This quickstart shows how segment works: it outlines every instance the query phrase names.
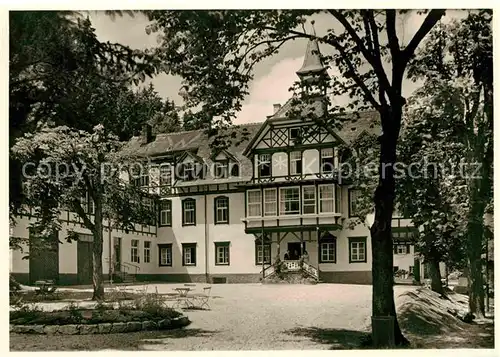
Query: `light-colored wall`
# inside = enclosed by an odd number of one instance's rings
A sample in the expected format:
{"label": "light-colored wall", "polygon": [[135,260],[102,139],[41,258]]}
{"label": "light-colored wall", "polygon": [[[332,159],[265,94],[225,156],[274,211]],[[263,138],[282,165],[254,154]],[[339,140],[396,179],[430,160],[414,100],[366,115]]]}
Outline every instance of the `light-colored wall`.
{"label": "light-colored wall", "polygon": [[[122,237],[122,262],[138,265],[141,273],[152,272],[155,266],[154,264],[157,260],[154,251],[151,252],[151,263],[144,263],[144,241],[148,240],[152,242],[153,250],[155,244],[156,236],[136,234],[113,230],[112,237]],[[68,236],[68,231],[73,230],[79,233],[86,234],[92,234],[89,230],[80,226],[70,223],[62,222],[59,234],[59,240],[64,243],[59,244],[59,272],[62,274],[77,274],[77,242],[67,243],[64,238]],[[11,271],[15,273],[29,273],[29,260],[21,259],[29,253],[29,246],[23,246],[23,251],[16,250],[12,252],[12,267]],[[18,220],[16,225],[13,229],[14,236],[24,238],[29,238],[29,230],[30,220],[24,218]],[[109,270],[109,236],[106,228],[103,237],[103,272],[106,274]],[[139,239],[139,247],[140,263],[131,263],[130,249],[132,239]]]}
{"label": "light-colored wall", "polygon": [[410,250],[409,254],[394,254],[394,261],[393,266],[397,266],[400,269],[408,271],[410,266],[414,266],[415,254],[414,256],[415,251],[414,246],[410,244]]}

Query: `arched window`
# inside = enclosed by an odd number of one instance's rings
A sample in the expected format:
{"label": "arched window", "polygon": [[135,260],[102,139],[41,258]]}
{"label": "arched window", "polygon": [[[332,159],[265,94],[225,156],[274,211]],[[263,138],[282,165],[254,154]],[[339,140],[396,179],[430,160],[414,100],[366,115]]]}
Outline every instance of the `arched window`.
{"label": "arched window", "polygon": [[214,203],[214,220],[215,224],[229,224],[229,198],[225,196],[220,196],[215,198]]}

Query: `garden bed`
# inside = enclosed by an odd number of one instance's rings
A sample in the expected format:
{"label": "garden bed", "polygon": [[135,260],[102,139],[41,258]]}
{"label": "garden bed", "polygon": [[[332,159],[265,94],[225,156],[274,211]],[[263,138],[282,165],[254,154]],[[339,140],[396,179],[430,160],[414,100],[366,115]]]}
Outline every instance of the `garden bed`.
{"label": "garden bed", "polygon": [[85,308],[72,303],[64,309],[49,311],[42,310],[39,306],[23,304],[10,312],[10,331],[16,333],[57,334],[82,334],[105,333],[116,333],[149,330],[168,329],[183,327],[190,323],[189,319],[180,312],[171,308],[164,306],[161,297],[152,294],[143,296],[127,304],[119,303],[117,307],[112,304],[99,303],[93,308]]}

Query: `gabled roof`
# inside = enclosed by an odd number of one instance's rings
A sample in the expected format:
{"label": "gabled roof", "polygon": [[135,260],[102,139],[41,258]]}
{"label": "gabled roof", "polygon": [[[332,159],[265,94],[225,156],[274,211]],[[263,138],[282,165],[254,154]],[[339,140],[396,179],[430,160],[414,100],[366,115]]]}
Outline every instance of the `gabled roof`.
{"label": "gabled roof", "polygon": [[[185,131],[173,133],[157,134],[155,140],[146,144],[142,144],[142,138],[139,136],[134,137],[125,144],[122,153],[126,155],[141,156],[153,158],[159,158],[174,155],[178,155],[182,156],[186,155],[185,151],[190,151],[192,155],[210,163],[212,160],[212,151],[210,147],[210,140],[207,135],[203,130],[195,130],[191,131]],[[251,161],[246,157],[242,153],[249,141],[245,141],[238,146],[233,145],[225,151],[235,159],[239,164],[240,175],[243,177],[251,177],[253,173]],[[253,123],[236,126],[237,128],[244,129],[249,133],[249,138],[253,137],[263,123]]]}

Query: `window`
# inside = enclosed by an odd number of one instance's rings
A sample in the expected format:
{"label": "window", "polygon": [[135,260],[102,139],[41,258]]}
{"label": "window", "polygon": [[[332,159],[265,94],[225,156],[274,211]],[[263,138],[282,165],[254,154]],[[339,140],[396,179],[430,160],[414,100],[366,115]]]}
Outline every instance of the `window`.
{"label": "window", "polygon": [[349,262],[352,263],[361,262],[365,262],[367,261],[366,256],[366,237],[352,237],[350,238],[349,239]]}
{"label": "window", "polygon": [[271,176],[271,155],[269,154],[260,154],[258,157],[258,163],[259,177],[267,177]]}
{"label": "window", "polygon": [[170,200],[163,200],[161,201],[160,202],[160,226],[171,226],[172,224],[172,201]]}
{"label": "window", "polygon": [[182,224],[183,226],[190,225],[196,225],[196,201],[193,199],[189,198],[182,201]]}
{"label": "window", "polygon": [[250,190],[252,191],[247,191],[247,216],[250,217],[259,217],[262,215],[261,212],[261,191],[259,190]]}
{"label": "window", "polygon": [[394,247],[394,254],[401,255],[411,254],[410,253],[410,245],[408,244],[395,244]]}
{"label": "window", "polygon": [[140,168],[135,167],[132,173],[133,177],[133,182],[134,186],[139,187],[148,187],[149,185],[149,169],[148,167],[144,165],[140,165]]}
{"label": "window", "polygon": [[215,198],[214,202],[214,206],[215,224],[221,224],[225,223],[228,224],[229,222],[229,201],[228,197],[224,197],[223,196]]}
{"label": "window", "polygon": [[289,188],[280,188],[280,215],[285,215],[300,214],[300,191],[298,187],[291,187]]}
{"label": "window", "polygon": [[321,150],[321,173],[332,173],[334,168],[334,152],[333,148],[326,148]]}
{"label": "window", "polygon": [[332,234],[326,233],[320,240],[319,263],[336,263],[336,239]]}
{"label": "window", "polygon": [[151,242],[149,241],[145,241],[144,244],[144,263],[150,263],[151,261]]}
{"label": "window", "polygon": [[290,174],[293,175],[297,175],[302,173],[302,152],[298,151],[295,151],[290,153]]}
{"label": "window", "polygon": [[228,174],[228,162],[226,161],[216,161],[214,165],[215,171],[215,178],[227,178]]}
{"label": "window", "polygon": [[263,258],[264,260],[264,264],[270,264],[271,262],[271,245],[264,240],[264,245],[262,245],[262,241],[259,239],[255,241],[256,261],[255,260],[256,265],[262,265],[263,263]]}
{"label": "window", "polygon": [[158,245],[159,251],[159,266],[172,266],[172,244],[160,244]]}
{"label": "window", "polygon": [[357,216],[358,206],[357,202],[360,195],[360,191],[355,189],[349,189],[348,193],[349,207],[349,217],[355,217]]}
{"label": "window", "polygon": [[193,162],[187,162],[183,164],[183,173],[182,177],[184,181],[190,181],[194,180],[196,176],[196,172],[195,163]]}
{"label": "window", "polygon": [[319,212],[322,213],[334,213],[335,211],[334,206],[335,202],[334,191],[334,185],[329,184],[331,185],[320,185],[319,188]]}
{"label": "window", "polygon": [[321,253],[320,262],[324,263],[329,262],[335,262],[335,243],[333,242],[323,242],[325,243],[321,243]]}
{"label": "window", "polygon": [[304,186],[303,189],[303,214],[315,214],[316,212],[316,187],[314,186]]}
{"label": "window", "polygon": [[138,263],[139,263],[139,240],[131,240],[131,262]]}
{"label": "window", "polygon": [[301,135],[301,128],[290,128],[289,131],[289,136],[290,140],[289,143],[291,144],[300,143]]}
{"label": "window", "polygon": [[215,265],[229,265],[229,242],[215,242],[215,254],[216,252],[215,261]]}
{"label": "window", "polygon": [[170,186],[172,183],[172,172],[170,164],[161,164],[160,167],[160,175],[159,180],[160,186]]}
{"label": "window", "polygon": [[276,216],[277,214],[277,193],[276,189],[273,188],[263,189],[264,195],[264,216]]}
{"label": "window", "polygon": [[239,164],[237,163],[231,163],[230,165],[231,177],[239,177]]}
{"label": "window", "polygon": [[182,245],[183,259],[183,266],[195,266],[196,264],[196,243],[183,243]]}

